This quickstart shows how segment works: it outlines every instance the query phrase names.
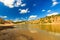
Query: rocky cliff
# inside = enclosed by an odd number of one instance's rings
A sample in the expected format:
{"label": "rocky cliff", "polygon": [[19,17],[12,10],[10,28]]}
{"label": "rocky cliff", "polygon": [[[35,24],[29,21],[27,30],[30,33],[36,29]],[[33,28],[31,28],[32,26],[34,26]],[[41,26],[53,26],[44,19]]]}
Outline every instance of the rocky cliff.
{"label": "rocky cliff", "polygon": [[41,18],[37,20],[32,20],[27,22],[27,23],[32,24],[38,24],[49,23],[60,23],[60,14],[57,15],[47,16],[43,18]]}

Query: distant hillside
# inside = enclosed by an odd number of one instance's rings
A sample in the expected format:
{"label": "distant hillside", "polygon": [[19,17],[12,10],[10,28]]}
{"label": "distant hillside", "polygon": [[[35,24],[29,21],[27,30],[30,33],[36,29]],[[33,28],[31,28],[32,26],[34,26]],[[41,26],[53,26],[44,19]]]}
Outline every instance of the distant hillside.
{"label": "distant hillside", "polygon": [[5,22],[8,23],[13,23],[18,24],[16,23],[25,24],[39,24],[50,23],[60,23],[60,14],[57,15],[47,16],[46,17],[35,20],[26,21],[14,22],[10,20],[5,21],[4,19],[0,18],[0,24],[4,24]]}
{"label": "distant hillside", "polygon": [[32,20],[27,22],[27,23],[32,24],[38,24],[49,23],[60,23],[60,14],[57,15],[47,16],[43,18],[41,18],[37,20]]}
{"label": "distant hillside", "polygon": [[32,25],[28,25],[32,28],[34,28],[46,31],[55,32],[60,33],[60,14],[57,15],[47,16],[43,18],[41,18],[37,20],[33,20],[26,22],[26,24],[30,24]]}
{"label": "distant hillside", "polygon": [[0,18],[0,24],[10,24],[14,22],[10,20],[5,20],[2,18]]}

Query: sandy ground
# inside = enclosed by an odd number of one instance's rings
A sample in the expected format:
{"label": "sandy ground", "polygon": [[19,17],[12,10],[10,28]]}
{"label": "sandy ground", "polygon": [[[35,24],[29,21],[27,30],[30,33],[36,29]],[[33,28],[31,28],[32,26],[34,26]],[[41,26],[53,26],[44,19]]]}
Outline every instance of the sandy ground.
{"label": "sandy ground", "polygon": [[[33,29],[35,26],[38,27],[35,25],[33,25],[31,26],[26,24],[27,25],[18,25],[14,27],[16,28],[9,28],[1,30],[0,31],[0,40],[60,40],[60,34],[55,33],[57,34],[53,33],[44,31],[38,30],[34,30],[36,29],[32,30],[32,26],[33,26],[34,26]],[[8,25],[9,25],[9,24],[8,23]],[[37,29],[38,29],[39,28],[37,28]]]}
{"label": "sandy ground", "polygon": [[0,40],[60,40],[60,35],[54,35],[50,33],[42,31],[40,31],[34,32],[34,33],[29,30],[22,29],[16,28],[11,28],[13,29],[8,29],[0,30]]}
{"label": "sandy ground", "polygon": [[0,28],[2,26],[13,26],[17,24],[0,24]]}

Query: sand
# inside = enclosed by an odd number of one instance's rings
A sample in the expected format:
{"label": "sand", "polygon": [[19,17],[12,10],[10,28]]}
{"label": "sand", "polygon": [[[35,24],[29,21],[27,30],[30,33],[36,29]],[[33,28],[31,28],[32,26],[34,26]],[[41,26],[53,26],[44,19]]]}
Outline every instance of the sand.
{"label": "sand", "polygon": [[[16,26],[14,27],[16,28],[9,28],[0,30],[0,40],[60,40],[60,35],[57,34],[57,35],[54,33],[49,32],[40,30],[36,30],[34,29],[33,31],[30,25],[18,25]],[[38,27],[36,25],[34,26]],[[37,28],[37,29],[38,29],[39,28]]]}
{"label": "sand", "polygon": [[34,33],[30,32],[30,30],[21,29],[17,28],[12,28],[8,29],[0,30],[0,40],[60,40],[60,35],[56,36],[58,35],[54,35],[50,33],[42,31],[38,31]]}

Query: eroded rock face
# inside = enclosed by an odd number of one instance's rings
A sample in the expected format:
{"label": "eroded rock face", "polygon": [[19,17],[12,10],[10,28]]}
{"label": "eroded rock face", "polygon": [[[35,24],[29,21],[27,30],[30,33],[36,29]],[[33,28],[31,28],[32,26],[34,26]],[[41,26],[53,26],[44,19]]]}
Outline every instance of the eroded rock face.
{"label": "eroded rock face", "polygon": [[15,29],[5,29],[0,31],[0,40],[32,40],[34,39],[30,36],[27,36],[31,33],[28,31],[29,32],[25,31],[27,33],[24,33],[24,31],[17,28],[13,28]]}

